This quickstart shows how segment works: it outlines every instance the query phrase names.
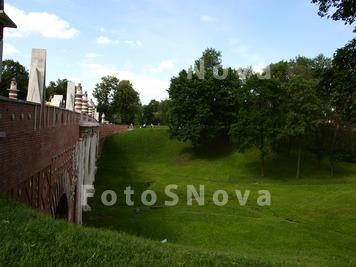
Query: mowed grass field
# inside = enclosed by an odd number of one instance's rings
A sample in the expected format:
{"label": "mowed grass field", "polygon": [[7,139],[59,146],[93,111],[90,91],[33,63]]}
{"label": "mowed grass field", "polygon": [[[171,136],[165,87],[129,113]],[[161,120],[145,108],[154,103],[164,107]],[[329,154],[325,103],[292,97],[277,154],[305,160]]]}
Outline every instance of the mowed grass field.
{"label": "mowed grass field", "polygon": [[[266,164],[266,178],[259,178],[260,170],[258,152],[254,150],[241,154],[225,147],[195,152],[189,144],[170,139],[168,129],[159,127],[158,129],[139,129],[129,132],[113,135],[106,140],[100,160],[95,184],[96,196],[88,201],[93,211],[84,214],[84,225],[111,229],[137,236],[158,241],[167,239],[169,244],[187,245],[210,251],[230,253],[234,255],[278,264],[294,264],[320,266],[349,266],[356,265],[356,165],[349,163],[338,163],[335,177],[330,177],[327,162],[323,163],[319,166],[313,155],[304,155],[302,165],[302,178],[297,180],[295,176],[295,159],[270,157]],[[169,199],[164,193],[164,187],[169,184],[177,184],[180,200],[177,206],[154,209],[141,205],[141,192],[149,188],[158,193],[158,205]],[[199,206],[193,202],[193,206],[187,206],[186,185],[195,185],[198,190],[200,184],[205,185],[205,206]],[[229,192],[229,203],[224,207],[215,206],[212,200],[213,192],[220,189]],[[118,196],[118,203],[110,207],[103,206],[100,199],[103,190],[114,190]],[[272,205],[263,207],[257,205],[258,190],[269,190],[272,197]],[[124,189],[130,185],[135,191],[135,207],[128,207],[125,203]],[[252,190],[246,206],[240,206],[234,192],[236,190]]]}

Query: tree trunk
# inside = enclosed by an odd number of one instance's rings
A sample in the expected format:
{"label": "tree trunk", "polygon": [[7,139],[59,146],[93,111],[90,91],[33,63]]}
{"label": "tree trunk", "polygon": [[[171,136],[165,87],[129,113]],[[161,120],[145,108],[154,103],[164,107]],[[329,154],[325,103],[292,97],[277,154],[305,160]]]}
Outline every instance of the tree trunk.
{"label": "tree trunk", "polygon": [[318,156],[317,161],[318,165],[317,166],[320,171],[321,168],[321,160],[322,160],[320,156]]}
{"label": "tree trunk", "polygon": [[334,175],[334,171],[335,167],[334,160],[331,160],[330,163],[330,174],[332,178]]}
{"label": "tree trunk", "polygon": [[299,179],[300,177],[301,161],[302,146],[300,141],[299,140],[298,151],[298,156],[297,165],[297,169],[296,178]]}
{"label": "tree trunk", "polygon": [[287,156],[289,157],[291,154],[292,146],[292,142],[291,138],[287,138],[290,139],[288,141]]}
{"label": "tree trunk", "polygon": [[334,155],[336,143],[338,130],[339,130],[339,125],[337,124],[335,128],[335,129],[332,142],[330,153],[330,174],[333,178],[334,175],[335,163],[335,157]]}
{"label": "tree trunk", "polygon": [[264,177],[265,175],[265,152],[264,137],[262,133],[261,132],[260,139],[260,152],[261,168],[261,177]]}

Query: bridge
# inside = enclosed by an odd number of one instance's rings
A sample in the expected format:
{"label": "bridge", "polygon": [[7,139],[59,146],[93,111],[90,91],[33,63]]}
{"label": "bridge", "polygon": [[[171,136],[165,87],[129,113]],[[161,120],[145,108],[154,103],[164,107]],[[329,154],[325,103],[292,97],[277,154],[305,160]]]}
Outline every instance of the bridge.
{"label": "bridge", "polygon": [[27,101],[17,99],[16,80],[12,81],[9,90],[9,98],[0,97],[0,191],[12,198],[44,212],[56,218],[63,218],[71,222],[80,224],[82,220],[82,211],[88,208],[83,200],[84,188],[94,184],[96,170],[96,162],[100,154],[100,150],[105,137],[113,133],[127,130],[129,126],[102,124],[98,123],[98,114],[92,101],[88,101],[86,92],[83,95],[81,83],[75,86],[73,82],[68,82],[66,101],[52,102],[50,106],[45,102],[46,50],[40,49],[33,49]]}
{"label": "bridge", "polygon": [[[46,68],[47,52],[43,49],[33,49],[30,71],[27,97],[26,101],[17,99],[17,87],[16,80],[12,81],[9,90],[9,98],[0,97],[0,191],[12,198],[51,215],[56,218],[64,218],[71,222],[80,224],[82,220],[82,211],[88,209],[84,196],[84,190],[94,184],[96,169],[96,162],[100,154],[100,150],[105,137],[113,133],[128,130],[127,126],[100,124],[93,100],[89,102],[87,92],[83,93],[81,84],[76,85],[68,81],[66,99],[58,95],[53,98],[50,104],[46,103]],[[4,13],[4,0],[0,0],[0,69],[2,62],[3,32],[5,27],[17,28],[16,24]]]}
{"label": "bridge", "polygon": [[81,223],[82,210],[86,208],[82,205],[83,185],[92,185],[95,179],[96,161],[100,153],[100,148],[105,137],[115,132],[127,130],[127,126],[110,125],[100,124],[93,118],[85,114],[56,107],[25,101],[8,99],[0,97],[0,191],[5,193],[12,198],[27,204],[32,207],[43,211],[54,217],[65,218],[74,223]]}

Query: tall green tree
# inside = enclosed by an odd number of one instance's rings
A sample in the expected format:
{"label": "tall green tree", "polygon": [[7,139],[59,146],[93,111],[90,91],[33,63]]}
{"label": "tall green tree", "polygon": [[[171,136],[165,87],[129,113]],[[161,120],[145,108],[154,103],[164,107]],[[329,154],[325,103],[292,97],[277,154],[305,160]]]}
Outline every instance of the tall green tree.
{"label": "tall green tree", "polygon": [[0,84],[0,95],[3,96],[8,97],[8,93],[7,89],[11,88],[10,87],[11,79],[15,78],[17,82],[17,89],[19,90],[18,95],[18,99],[26,100],[29,78],[29,74],[25,67],[18,62],[17,61],[9,60],[4,60],[2,64],[3,71],[2,74]]}
{"label": "tall green tree", "polygon": [[106,76],[101,78],[101,82],[97,84],[93,92],[93,95],[96,100],[97,104],[97,111],[99,112],[100,122],[101,120],[102,114],[105,114],[106,120],[111,120],[112,118],[113,109],[111,105],[112,103],[113,92],[118,89],[119,83],[119,79],[113,76]]}
{"label": "tall green tree", "polygon": [[68,80],[66,79],[59,79],[56,81],[51,81],[47,87],[46,90],[47,90],[46,97],[47,101],[48,101],[55,95],[63,95],[63,99],[65,100],[66,99],[67,91],[67,86]]}
{"label": "tall green tree", "polygon": [[133,85],[128,80],[124,80],[119,82],[118,86],[114,89],[113,98],[113,112],[119,115],[121,119],[121,123],[128,124],[134,123],[138,114],[140,104],[141,105],[138,92],[134,90]]}
{"label": "tall green tree", "polygon": [[331,175],[333,175],[335,166],[335,162],[337,158],[337,150],[338,144],[341,144],[344,138],[342,138],[342,132],[348,131],[350,136],[351,136],[356,123],[356,92],[355,88],[356,80],[356,37],[344,47],[336,51],[332,63],[332,67],[324,74],[319,93],[325,104],[325,113],[327,117],[328,126],[334,127],[333,134],[328,148],[329,154]]}
{"label": "tall green tree", "polygon": [[158,111],[159,107],[159,102],[153,99],[148,104],[143,107],[143,123],[148,124],[155,124],[159,121],[156,120],[156,116],[155,116]]}
{"label": "tall green tree", "polygon": [[[237,93],[240,86],[240,80],[237,71],[230,68],[224,69],[221,66],[221,53],[213,49],[208,49],[203,52],[202,57],[196,61],[195,67],[195,71],[189,72],[185,70],[181,71],[178,76],[171,79],[171,84],[168,90],[171,102],[171,122],[170,129],[172,136],[184,141],[190,140],[194,146],[205,144],[210,144],[220,137],[225,135],[226,138],[237,107]],[[217,74],[221,75],[224,70],[226,74],[225,79],[217,78]],[[204,61],[203,69],[199,68]]]}
{"label": "tall green tree", "polygon": [[161,125],[166,125],[169,123],[170,119],[170,100],[164,100],[159,103],[158,111],[156,117],[159,123],[163,124]]}
{"label": "tall green tree", "polygon": [[233,142],[240,152],[255,146],[260,150],[261,170],[261,176],[265,176],[265,158],[268,154],[270,150],[270,145],[278,136],[281,125],[281,113],[280,106],[283,99],[281,90],[279,84],[274,80],[264,80],[258,78],[256,74],[247,79],[239,92],[239,97],[238,101],[239,107],[236,117],[236,121],[232,125],[230,131],[230,135]]}
{"label": "tall green tree", "polygon": [[308,139],[316,129],[321,122],[322,115],[321,112],[321,104],[316,91],[316,83],[311,80],[308,80],[300,76],[296,76],[290,80],[286,88],[287,98],[284,108],[285,119],[284,124],[284,128],[281,132],[281,136],[286,137],[291,139],[295,145],[297,150],[297,166],[296,177],[300,179],[301,173],[301,167],[302,153],[305,148]]}

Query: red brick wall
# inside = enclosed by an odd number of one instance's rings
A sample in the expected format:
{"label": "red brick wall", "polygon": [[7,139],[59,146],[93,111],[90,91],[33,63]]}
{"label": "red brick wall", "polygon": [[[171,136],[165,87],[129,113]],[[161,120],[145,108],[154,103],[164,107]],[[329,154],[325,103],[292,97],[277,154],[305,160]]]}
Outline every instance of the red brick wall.
{"label": "red brick wall", "polygon": [[[69,192],[68,188],[75,186],[76,181],[75,170],[73,170],[73,161],[75,154],[75,148],[78,141],[80,132],[79,124],[80,114],[66,110],[53,107],[50,107],[23,101],[14,101],[2,98],[0,100],[0,192],[5,192],[13,198],[54,215],[55,209],[58,203],[59,198],[65,193]],[[70,212],[69,219],[73,221],[75,210],[75,199],[71,195],[66,197],[70,200],[68,204]]]}
{"label": "red brick wall", "polygon": [[48,166],[62,154],[74,148],[79,138],[79,122],[80,114],[61,109],[46,106],[42,108],[39,105],[26,102],[12,101],[4,101],[0,100],[0,131],[7,136],[0,139],[0,190],[5,191],[13,186],[22,182],[30,176]]}
{"label": "red brick wall", "polygon": [[100,126],[99,137],[100,139],[99,144],[99,148],[98,155],[102,154],[101,153],[102,147],[106,137],[118,132],[121,132],[128,131],[129,126],[127,125],[119,125],[105,124],[101,124]]}
{"label": "red brick wall", "polygon": [[129,126],[127,125],[117,125],[105,124],[101,124],[100,129],[100,139],[106,138],[108,136],[113,134],[117,132],[120,132],[127,131]]}
{"label": "red brick wall", "polygon": [[[95,120],[74,112],[66,110],[23,101],[15,101],[0,97],[0,192],[5,192],[13,198],[28,204],[33,207],[54,215],[60,197],[65,193],[68,199],[69,213],[69,220],[73,221],[75,217],[75,188],[77,180],[76,171],[73,169],[77,144],[80,137],[80,120],[91,121]],[[104,141],[105,137],[114,133],[127,130],[128,126],[102,124],[99,129],[100,143]]]}

